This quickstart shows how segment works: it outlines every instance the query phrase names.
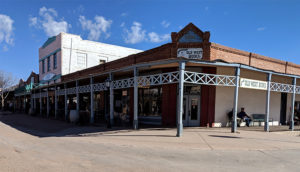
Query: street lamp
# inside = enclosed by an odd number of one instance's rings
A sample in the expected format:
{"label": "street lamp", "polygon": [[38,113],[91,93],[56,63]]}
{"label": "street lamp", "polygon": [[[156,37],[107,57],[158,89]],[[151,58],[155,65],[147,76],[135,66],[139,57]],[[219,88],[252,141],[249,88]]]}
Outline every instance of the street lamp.
{"label": "street lamp", "polygon": [[111,83],[110,79],[106,79],[105,81],[105,85],[108,90],[109,88]]}

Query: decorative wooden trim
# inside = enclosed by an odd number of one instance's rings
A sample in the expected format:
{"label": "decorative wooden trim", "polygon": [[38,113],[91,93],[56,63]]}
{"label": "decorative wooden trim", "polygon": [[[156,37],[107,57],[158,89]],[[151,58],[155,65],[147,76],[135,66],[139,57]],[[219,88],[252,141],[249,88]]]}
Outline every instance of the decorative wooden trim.
{"label": "decorative wooden trim", "polygon": [[179,33],[173,32],[171,33],[172,43],[177,43],[181,37],[189,31],[191,30],[193,31],[200,36],[203,40],[203,42],[209,42],[210,36],[210,32],[206,31],[207,32],[204,32],[197,27],[192,23],[189,23],[188,25],[183,28],[183,29],[178,32]]}

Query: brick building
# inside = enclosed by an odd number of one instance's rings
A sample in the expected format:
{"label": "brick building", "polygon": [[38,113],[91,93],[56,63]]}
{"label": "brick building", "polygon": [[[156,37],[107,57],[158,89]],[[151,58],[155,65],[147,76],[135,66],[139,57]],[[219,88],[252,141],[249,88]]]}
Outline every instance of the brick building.
{"label": "brick building", "polygon": [[[112,125],[133,125],[134,128],[138,128],[138,124],[147,124],[163,126],[177,126],[178,130],[177,135],[181,136],[182,126],[208,126],[213,127],[230,125],[233,121],[232,132],[236,132],[236,115],[239,108],[244,107],[249,115],[264,114],[265,131],[269,131],[269,125],[282,125],[289,124],[293,130],[294,121],[300,107],[300,88],[299,83],[300,66],[295,64],[232,48],[210,42],[210,33],[202,31],[191,23],[180,31],[171,33],[172,42],[160,46],[146,51],[134,54],[72,73],[61,76],[61,82],[37,87],[31,92],[32,108],[36,112],[57,118],[68,119],[71,111],[75,111],[79,114],[88,115],[91,123],[98,122],[104,122],[107,117]],[[227,113],[233,109],[233,120],[228,120]],[[38,102],[44,102],[46,108],[40,105],[38,110]],[[42,113],[45,108],[47,113]]]}

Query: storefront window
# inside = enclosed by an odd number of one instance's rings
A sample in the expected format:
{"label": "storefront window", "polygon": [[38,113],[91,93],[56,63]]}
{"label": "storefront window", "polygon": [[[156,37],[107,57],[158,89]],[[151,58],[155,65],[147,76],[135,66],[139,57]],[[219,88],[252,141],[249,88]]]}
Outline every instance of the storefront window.
{"label": "storefront window", "polygon": [[94,116],[95,123],[98,123],[105,122],[105,112],[104,108],[105,104],[105,100],[104,96],[105,98],[104,92],[95,92],[94,97],[94,112],[95,118]]}
{"label": "storefront window", "polygon": [[184,94],[200,94],[201,90],[201,87],[199,86],[185,86],[184,89]]}
{"label": "storefront window", "polygon": [[295,122],[300,122],[300,101],[295,101],[294,112],[294,118]]}
{"label": "storefront window", "polygon": [[162,88],[160,87],[156,87],[152,88],[139,88],[139,109],[139,116],[161,116],[161,112]]}
{"label": "storefront window", "polygon": [[129,115],[129,106],[130,100],[129,91],[126,89],[121,90],[121,89],[119,90],[115,90],[114,93],[114,97],[114,115],[115,121],[117,125],[123,125],[127,123],[129,123],[130,118]]}

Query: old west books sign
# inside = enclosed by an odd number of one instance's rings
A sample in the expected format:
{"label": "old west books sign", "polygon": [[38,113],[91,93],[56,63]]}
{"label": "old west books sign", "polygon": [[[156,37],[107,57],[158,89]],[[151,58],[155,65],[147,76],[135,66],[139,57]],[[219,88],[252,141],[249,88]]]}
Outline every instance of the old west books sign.
{"label": "old west books sign", "polygon": [[254,80],[250,79],[242,78],[240,80],[240,87],[245,88],[256,89],[263,90],[267,90],[267,82],[265,81]]}
{"label": "old west books sign", "polygon": [[203,53],[203,49],[201,48],[178,48],[177,53],[177,57],[182,57],[190,59],[202,59]]}

